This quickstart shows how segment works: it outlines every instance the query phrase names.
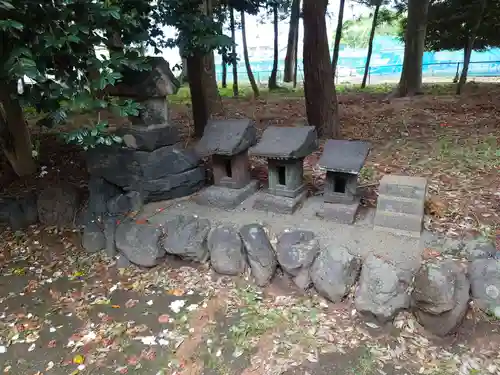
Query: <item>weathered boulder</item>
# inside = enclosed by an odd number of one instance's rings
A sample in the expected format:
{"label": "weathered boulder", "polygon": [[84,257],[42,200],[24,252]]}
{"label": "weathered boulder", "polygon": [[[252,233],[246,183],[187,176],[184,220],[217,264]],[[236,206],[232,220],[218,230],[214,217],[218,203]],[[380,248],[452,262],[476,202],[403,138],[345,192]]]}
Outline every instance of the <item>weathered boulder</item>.
{"label": "weathered boulder", "polygon": [[310,231],[296,230],[284,232],[279,238],[276,246],[277,260],[282,269],[291,276],[292,276],[295,284],[302,289],[307,289],[311,284],[310,272],[309,270],[314,260],[320,251],[320,247],[318,242],[314,237],[314,233]]}
{"label": "weathered boulder", "polygon": [[244,273],[247,264],[245,255],[243,251],[243,244],[237,230],[229,226],[220,226],[211,230],[208,236],[207,243],[210,254],[210,259],[212,267],[217,273],[227,275],[236,275]]}
{"label": "weathered boulder", "polygon": [[240,230],[240,235],[243,241],[249,265],[257,286],[265,286],[270,282],[275,273],[277,266],[277,261],[275,252],[263,227],[258,224],[250,224],[243,226]]}
{"label": "weathered boulder", "polygon": [[73,186],[69,184],[59,184],[61,185],[47,187],[39,194],[37,202],[38,216],[41,223],[45,225],[64,227],[72,226],[79,207],[80,199],[79,191]]}
{"label": "weathered boulder", "polygon": [[498,317],[500,317],[500,260],[496,259],[475,259],[470,265],[468,271],[469,278],[471,285],[471,294],[475,304],[481,309],[486,312],[495,314]]}
{"label": "weathered boulder", "polygon": [[110,216],[106,215],[103,219],[103,230],[106,241],[105,251],[107,256],[111,257],[115,256],[117,252],[116,245],[116,230],[119,220],[119,216]]}
{"label": "weathered boulder", "polygon": [[108,214],[113,215],[125,215],[131,213],[136,213],[141,211],[143,204],[143,197],[139,192],[135,191],[128,191],[130,192],[119,194],[108,200],[106,205]]}
{"label": "weathered boulder", "polygon": [[465,248],[464,250],[469,261],[473,261],[476,259],[484,259],[496,257],[495,256],[497,252],[494,244],[490,241],[481,238],[477,238],[472,240],[465,243]]}
{"label": "weathered boulder", "polygon": [[210,230],[210,222],[206,219],[202,219],[192,216],[183,216],[179,215],[165,223],[165,229],[166,235],[163,241],[163,247],[167,253],[181,257],[182,259],[200,262],[207,262],[209,255],[207,244],[207,237]]}
{"label": "weathered boulder", "polygon": [[161,147],[173,145],[180,141],[179,135],[177,127],[164,124],[157,124],[159,125],[141,126],[134,126],[122,127],[115,132],[116,135],[122,138],[127,147],[143,151],[153,151]]}
{"label": "weathered boulder", "polygon": [[333,302],[338,302],[345,298],[358,278],[361,268],[361,260],[349,253],[347,249],[343,248],[336,248],[332,246],[328,246],[320,251],[310,269],[310,275],[315,288],[321,296]]}
{"label": "weathered boulder", "polygon": [[423,265],[416,274],[414,288],[412,295],[412,304],[414,314],[417,320],[424,328],[437,335],[444,336],[455,331],[462,321],[466,313],[468,307],[470,284],[463,269],[457,263],[452,260],[437,260]]}
{"label": "weathered boulder", "polygon": [[3,222],[8,224],[12,230],[16,231],[37,223],[38,221],[37,198],[35,194],[33,193],[18,199],[0,199],[0,223]]}
{"label": "weathered boulder", "polygon": [[370,255],[365,261],[362,268],[359,285],[355,294],[355,305],[357,310],[363,313],[373,314],[380,322],[386,322],[392,319],[400,310],[408,308],[410,303],[410,297],[408,293],[408,289],[411,283],[412,275],[410,271],[399,269],[394,265],[372,255]]}
{"label": "weathered boulder", "polygon": [[98,252],[106,248],[106,239],[103,228],[102,224],[96,220],[92,220],[87,222],[84,227],[82,233],[82,246],[87,252],[92,253]]}
{"label": "weathered boulder", "polygon": [[161,258],[165,256],[165,252],[160,243],[163,232],[160,228],[149,223],[144,224],[129,220],[121,223],[117,226],[115,236],[116,248],[128,258],[133,263],[140,266],[149,267],[155,266]]}
{"label": "weathered boulder", "polygon": [[101,216],[108,212],[107,203],[111,198],[123,193],[123,190],[117,186],[107,181],[101,177],[91,175],[88,183],[89,197],[87,205],[87,209],[89,213],[97,216]]}

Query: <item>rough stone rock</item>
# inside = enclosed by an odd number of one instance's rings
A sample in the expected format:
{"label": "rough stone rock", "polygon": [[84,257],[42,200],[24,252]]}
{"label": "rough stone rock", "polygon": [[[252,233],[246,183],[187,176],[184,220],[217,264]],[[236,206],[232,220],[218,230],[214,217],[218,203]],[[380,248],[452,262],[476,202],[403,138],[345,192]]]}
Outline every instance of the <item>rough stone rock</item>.
{"label": "rough stone rock", "polygon": [[496,259],[476,259],[470,264],[468,271],[469,278],[471,285],[471,294],[475,304],[484,311],[489,313],[493,313],[498,317],[500,317],[500,260]]}
{"label": "rough stone rock", "polygon": [[64,227],[72,226],[76,214],[79,206],[79,192],[75,187],[69,184],[62,184],[57,186],[51,186],[47,187],[39,194],[37,202],[38,214],[40,222],[45,225]]}
{"label": "rough stone rock", "polygon": [[240,230],[240,235],[243,241],[249,265],[257,286],[265,286],[270,282],[275,273],[277,266],[277,259],[275,253],[264,229],[260,224],[250,224],[243,226]]}
{"label": "rough stone rock", "polygon": [[4,199],[0,200],[0,222],[8,223],[11,229],[15,231],[23,229],[38,222],[37,199],[36,194],[30,194],[18,199]]}
{"label": "rough stone rock", "polygon": [[207,262],[209,255],[207,244],[207,237],[210,230],[210,222],[206,219],[202,219],[192,216],[182,216],[180,215],[166,222],[165,227],[166,236],[163,241],[163,247],[167,253],[178,256],[186,260],[201,262]]}
{"label": "rough stone rock", "polygon": [[255,144],[257,137],[256,129],[253,121],[249,119],[228,119],[224,120],[210,120],[205,128],[203,136],[195,148],[200,155],[210,155],[214,154],[223,155],[236,155],[246,150]]}
{"label": "rough stone rock", "polygon": [[211,230],[208,236],[207,243],[210,254],[210,259],[212,267],[217,273],[231,276],[244,273],[247,265],[245,255],[243,251],[243,246],[242,241],[237,231],[233,228],[229,226],[221,226]]}
{"label": "rough stone rock", "polygon": [[135,191],[129,191],[129,192],[122,194],[117,195],[108,200],[107,205],[107,212],[111,215],[125,215],[129,213],[135,212],[139,212],[142,210],[143,202],[143,197],[139,192]]}
{"label": "rough stone rock", "polygon": [[137,126],[123,127],[117,130],[115,134],[122,138],[127,147],[143,151],[153,151],[161,147],[173,145],[180,141],[178,130],[175,126],[160,124],[159,125],[147,126]]}
{"label": "rough stone rock", "polygon": [[410,303],[410,298],[408,290],[412,277],[411,271],[399,269],[395,266],[377,257],[370,255],[365,261],[362,268],[359,284],[355,296],[355,305],[357,310],[363,313],[369,313],[376,317],[379,321],[384,322],[390,321],[400,310],[408,308]]}
{"label": "rough stone rock", "polygon": [[95,215],[100,216],[104,215],[107,211],[107,202],[112,198],[124,192],[117,186],[107,181],[101,177],[91,175],[88,183],[89,197],[88,201],[87,208],[90,213]]}
{"label": "rough stone rock", "polygon": [[258,144],[250,149],[250,154],[257,157],[274,158],[285,158],[289,159],[305,157],[317,149],[318,143],[316,128],[312,126],[290,127],[268,126],[264,132]]}
{"label": "rough stone rock", "polygon": [[414,290],[412,294],[412,304],[414,314],[417,320],[424,328],[433,333],[440,336],[444,336],[455,331],[462,321],[466,313],[468,307],[470,284],[463,269],[456,263],[452,260],[439,260],[425,264],[421,267],[415,277]]}
{"label": "rough stone rock", "polygon": [[128,268],[131,264],[131,263],[127,258],[127,257],[122,254],[120,254],[117,256],[116,263],[116,267],[119,269],[123,269]]}
{"label": "rough stone rock", "polygon": [[87,222],[83,228],[82,237],[82,246],[87,252],[92,253],[98,252],[106,248],[106,238],[103,229],[103,225],[96,220],[92,220]]}
{"label": "rough stone rock", "polygon": [[287,273],[292,276],[295,283],[299,288],[304,289],[308,288],[311,283],[310,273],[309,269],[320,250],[319,242],[314,238],[314,233],[310,231],[296,230],[285,232],[279,237],[276,248],[277,256],[277,260],[283,270]]}
{"label": "rough stone rock", "polygon": [[205,179],[205,172],[196,153],[189,150],[184,150],[176,146],[165,146],[152,152],[140,151],[130,149],[114,147],[98,147],[87,152],[87,164],[89,172],[93,175],[102,177],[108,181],[128,191],[133,190],[138,190],[142,192],[146,202],[168,199],[192,194],[203,186]]}
{"label": "rough stone rock", "polygon": [[149,223],[143,224],[136,223],[135,221],[126,221],[119,224],[116,229],[115,240],[117,249],[126,256],[128,260],[137,265],[147,267],[152,267],[158,264],[158,261],[165,256],[165,252],[161,245],[162,229]]}
{"label": "rough stone rock", "polygon": [[117,225],[119,218],[118,216],[105,216],[103,222],[103,231],[105,236],[106,242],[105,250],[107,256],[111,257],[115,256],[117,251],[116,246],[116,241],[115,237]]}
{"label": "rough stone rock", "polygon": [[472,261],[476,259],[484,259],[496,257],[495,256],[497,252],[494,244],[490,241],[479,238],[471,240],[465,243],[465,247],[464,251],[469,261]]}
{"label": "rough stone rock", "polygon": [[334,303],[338,302],[345,298],[358,278],[361,270],[361,260],[349,253],[347,249],[343,248],[338,249],[332,246],[328,246],[320,251],[310,270],[310,275],[315,288],[320,295]]}

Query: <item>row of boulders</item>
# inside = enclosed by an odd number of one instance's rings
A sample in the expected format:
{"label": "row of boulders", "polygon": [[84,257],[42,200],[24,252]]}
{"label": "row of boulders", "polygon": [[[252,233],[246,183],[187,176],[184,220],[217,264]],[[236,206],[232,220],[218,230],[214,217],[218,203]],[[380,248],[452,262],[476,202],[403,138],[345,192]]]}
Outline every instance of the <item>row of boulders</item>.
{"label": "row of boulders", "polygon": [[231,226],[212,226],[209,220],[190,216],[177,216],[158,226],[145,222],[138,223],[131,220],[119,224],[116,231],[116,247],[123,256],[136,265],[150,267],[158,264],[166,254],[174,255],[186,260],[198,262],[210,261],[212,267],[218,274],[233,275],[242,274],[249,268],[257,286],[264,286],[270,283],[278,268],[290,277],[298,287],[305,290],[314,287],[319,294],[331,302],[339,302],[353,292],[355,308],[361,313],[371,315],[381,322],[389,322],[402,310],[411,309],[419,323],[434,334],[445,335],[455,331],[466,314],[471,296],[484,311],[494,311],[500,304],[500,260],[485,258],[473,260],[468,270],[458,262],[450,259],[436,259],[426,262],[415,272],[399,268],[387,260],[371,255],[363,261],[344,248],[332,246],[321,247],[313,232],[301,230],[284,231],[278,238],[274,248],[265,228],[258,224],[249,224],[237,229]]}

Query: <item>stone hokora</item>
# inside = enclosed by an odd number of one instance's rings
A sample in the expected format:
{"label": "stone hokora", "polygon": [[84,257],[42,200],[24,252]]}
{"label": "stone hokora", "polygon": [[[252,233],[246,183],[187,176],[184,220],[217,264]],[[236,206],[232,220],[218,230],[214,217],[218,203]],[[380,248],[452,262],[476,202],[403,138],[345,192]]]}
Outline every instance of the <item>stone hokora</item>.
{"label": "stone hokora", "polygon": [[208,123],[202,138],[196,147],[197,152],[203,156],[211,155],[214,181],[214,185],[205,189],[196,197],[196,201],[201,204],[207,204],[228,209],[234,208],[246,199],[258,189],[258,181],[251,181],[248,153],[248,148],[256,143],[256,129],[252,120],[246,119],[234,119],[232,120],[213,120]]}
{"label": "stone hokora", "polygon": [[315,128],[310,126],[302,127],[269,127],[265,130],[259,143],[254,147],[250,149],[250,155],[266,158],[268,162],[268,191],[259,194],[254,204],[255,209],[280,213],[293,213],[303,202],[307,196],[303,175],[303,162],[305,157],[317,149],[318,140]]}

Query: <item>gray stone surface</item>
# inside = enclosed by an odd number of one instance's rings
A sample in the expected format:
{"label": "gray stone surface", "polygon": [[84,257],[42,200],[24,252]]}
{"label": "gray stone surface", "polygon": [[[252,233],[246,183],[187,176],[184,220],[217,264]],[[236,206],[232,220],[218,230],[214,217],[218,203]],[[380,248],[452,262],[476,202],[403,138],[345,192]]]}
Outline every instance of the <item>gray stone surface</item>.
{"label": "gray stone surface", "polygon": [[355,294],[355,303],[356,309],[362,313],[367,313],[372,315],[382,322],[386,322],[392,320],[399,311],[408,308],[410,304],[410,296],[408,292],[412,277],[412,273],[406,270],[400,269],[388,262],[374,256],[369,256],[363,263],[359,284]]}
{"label": "gray stone surface", "polygon": [[199,262],[206,262],[209,258],[209,254],[207,244],[207,237],[211,227],[208,219],[200,219],[194,216],[186,216],[180,215],[168,220],[165,224],[165,231],[166,235],[162,243],[164,248],[167,253],[178,256],[182,259]]}
{"label": "gray stone surface", "polygon": [[318,145],[317,133],[315,127],[310,126],[296,127],[282,127],[270,126],[263,132],[261,139],[257,145],[250,149],[250,155],[269,158],[283,158],[287,159],[300,158],[307,156],[312,152],[317,149]]}
{"label": "gray stone surface", "polygon": [[337,223],[346,224],[352,224],[354,223],[359,206],[360,202],[359,198],[354,201],[354,202],[349,204],[337,203],[329,203],[325,202],[320,204],[317,211],[317,216],[323,219],[332,221]]}
{"label": "gray stone surface", "polygon": [[128,260],[137,265],[147,267],[152,267],[158,264],[159,260],[165,256],[165,250],[160,245],[160,241],[163,233],[160,227],[149,223],[143,224],[136,223],[135,221],[125,221],[120,223],[116,229],[115,239],[117,249],[126,256]]}
{"label": "gray stone surface", "polygon": [[256,193],[256,198],[254,202],[253,209],[257,210],[277,213],[284,214],[292,214],[303,204],[307,197],[308,192],[304,191],[297,196],[293,198],[273,195],[263,191]]}
{"label": "gray stone surface", "polygon": [[123,215],[134,212],[138,212],[142,209],[143,203],[143,197],[139,192],[135,191],[129,191],[129,192],[112,197],[107,203],[107,210],[108,214],[115,215]]}
{"label": "gray stone surface", "polygon": [[277,267],[277,261],[275,252],[263,227],[259,224],[248,224],[240,228],[240,235],[243,241],[248,262],[255,281],[258,286],[265,286],[270,282],[274,275]]}
{"label": "gray stone surface", "polygon": [[307,289],[311,284],[309,270],[313,262],[320,250],[319,244],[312,231],[295,230],[285,231],[278,239],[276,247],[277,259],[279,264],[284,271],[292,277],[295,284],[302,289]]}
{"label": "gray stone surface", "polygon": [[310,275],[315,288],[323,297],[335,303],[341,301],[348,293],[358,278],[361,268],[361,262],[360,258],[356,257],[349,253],[347,249],[343,248],[337,248],[333,246],[329,246],[322,249],[320,253],[315,260],[310,270]]}
{"label": "gray stone surface", "polygon": [[119,269],[123,269],[128,268],[132,264],[128,259],[127,257],[122,254],[118,254],[116,261],[116,267]]}
{"label": "gray stone surface", "polygon": [[143,151],[153,151],[161,147],[173,145],[180,141],[179,133],[176,126],[165,124],[156,124],[147,126],[143,125],[131,126],[119,128],[115,133],[116,135],[121,137],[127,147]]}
{"label": "gray stone surface", "polygon": [[374,228],[377,230],[390,232],[395,234],[416,237],[420,237],[423,225],[423,216],[405,214],[392,212],[377,211],[374,224]]}
{"label": "gray stone surface", "polygon": [[400,197],[396,197],[380,194],[377,199],[377,209],[386,212],[391,212],[422,216],[424,215],[424,202],[420,199],[406,198]]}
{"label": "gray stone surface", "polygon": [[203,136],[197,145],[196,150],[202,155],[211,155],[215,154],[231,156],[243,152],[255,144],[257,137],[256,129],[252,120],[248,119],[229,119],[225,120],[210,120],[205,128]]}
{"label": "gray stone surface", "polygon": [[359,173],[368,155],[370,148],[370,143],[363,141],[337,140],[331,139],[325,143],[323,152],[318,164],[321,167],[329,171],[340,172],[355,174]]}
{"label": "gray stone surface", "polygon": [[456,330],[462,321],[467,311],[468,307],[470,284],[463,269],[454,260],[437,260],[423,265],[416,274],[414,284],[414,289],[412,295],[412,303],[414,314],[418,322],[427,330],[437,335],[442,336],[452,333]]}
{"label": "gray stone surface", "polygon": [[105,251],[107,256],[111,257],[115,256],[117,252],[115,234],[116,236],[116,230],[118,223],[119,217],[115,216],[105,216],[103,220],[103,231],[105,236],[106,242]]}
{"label": "gray stone surface", "polygon": [[0,199],[0,223],[7,223],[11,229],[15,231],[27,228],[29,226],[38,223],[37,197],[35,193],[30,193],[20,198]]}
{"label": "gray stone surface", "polygon": [[87,222],[83,229],[82,236],[82,246],[87,252],[92,253],[98,252],[106,248],[106,238],[103,229],[103,225],[95,220]]}
{"label": "gray stone surface", "polygon": [[468,271],[469,278],[471,285],[471,294],[476,306],[486,312],[495,314],[495,316],[500,317],[500,260],[496,259],[475,259],[470,265]]}
{"label": "gray stone surface", "polygon": [[252,180],[247,186],[237,189],[219,186],[208,186],[202,190],[196,195],[193,198],[198,204],[209,205],[225,209],[233,209],[239,205],[258,190],[259,185],[259,181]]}
{"label": "gray stone surface", "polygon": [[397,175],[384,175],[380,182],[379,189],[379,194],[380,194],[398,197],[418,199],[425,199],[427,187],[427,179],[420,177],[416,177]]}
{"label": "gray stone surface", "polygon": [[213,228],[208,235],[207,244],[210,254],[210,261],[213,268],[217,273],[232,276],[244,273],[247,265],[246,257],[243,251],[243,244],[238,232],[234,227],[228,226],[218,226],[220,227]]}
{"label": "gray stone surface", "polygon": [[[279,196],[294,198],[304,191],[306,188],[304,184],[303,169],[303,158],[287,160],[282,160],[268,159],[268,193]],[[284,181],[279,177],[284,171]]]}
{"label": "gray stone surface", "polygon": [[496,257],[498,252],[495,248],[495,245],[491,241],[481,238],[477,238],[471,240],[464,243],[464,250],[465,254],[469,260],[480,259],[484,259]]}
{"label": "gray stone surface", "polygon": [[117,186],[107,181],[103,178],[98,176],[91,175],[88,183],[89,197],[88,201],[87,208],[90,213],[95,215],[100,216],[104,215],[108,210],[107,203],[111,198],[123,193],[123,190]]}
{"label": "gray stone surface", "polygon": [[76,187],[69,184],[63,183],[57,186],[50,186],[41,191],[38,197],[37,203],[38,215],[40,222],[45,225],[64,227],[72,227],[80,202],[80,194]]}

